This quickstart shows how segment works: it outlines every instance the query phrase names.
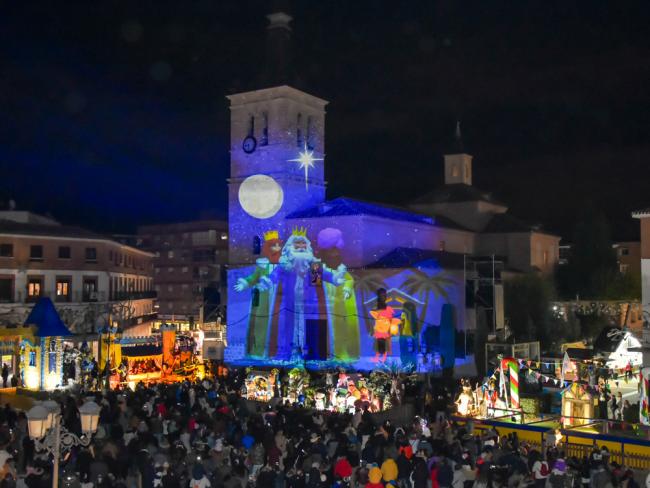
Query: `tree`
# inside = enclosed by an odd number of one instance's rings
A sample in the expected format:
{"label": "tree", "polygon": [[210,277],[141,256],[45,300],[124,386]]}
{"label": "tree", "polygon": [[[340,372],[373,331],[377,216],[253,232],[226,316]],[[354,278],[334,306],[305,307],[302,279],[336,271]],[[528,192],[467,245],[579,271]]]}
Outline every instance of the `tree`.
{"label": "tree", "polygon": [[552,319],[551,315],[550,302],[554,294],[552,283],[535,273],[529,273],[504,282],[504,302],[505,314],[508,319],[510,328],[517,341],[528,340],[539,340],[543,343],[547,342]]}
{"label": "tree", "polygon": [[605,216],[596,212],[592,207],[587,207],[583,213],[575,228],[571,253],[567,265],[559,268],[556,277],[556,282],[560,296],[566,299],[574,299],[578,296],[585,299],[597,299],[604,298],[616,289],[611,288],[611,284],[617,280],[619,275],[615,251],[612,246],[610,228]]}

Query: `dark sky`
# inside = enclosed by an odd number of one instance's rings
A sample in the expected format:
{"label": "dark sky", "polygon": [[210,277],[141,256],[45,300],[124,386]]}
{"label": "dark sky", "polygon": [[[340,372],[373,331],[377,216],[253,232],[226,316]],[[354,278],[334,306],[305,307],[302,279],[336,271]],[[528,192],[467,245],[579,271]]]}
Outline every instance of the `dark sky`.
{"label": "dark sky", "polygon": [[[295,66],[306,90],[328,100],[326,173],[330,198],[342,195],[400,204],[442,183],[442,155],[450,148],[456,119],[461,119],[465,148],[474,155],[474,184],[509,203],[515,215],[570,236],[578,210],[589,201],[607,214],[619,240],[638,236],[637,223],[629,217],[630,210],[650,205],[650,46],[648,0],[611,1],[437,0],[403,1],[293,1]],[[90,2],[68,0],[61,2],[10,2],[0,21],[0,200],[16,199],[19,207],[50,213],[65,222],[105,231],[131,231],[136,224],[196,218],[205,210],[224,211],[229,133],[226,94],[253,87],[265,63],[265,14],[271,11],[271,2],[236,0]]]}

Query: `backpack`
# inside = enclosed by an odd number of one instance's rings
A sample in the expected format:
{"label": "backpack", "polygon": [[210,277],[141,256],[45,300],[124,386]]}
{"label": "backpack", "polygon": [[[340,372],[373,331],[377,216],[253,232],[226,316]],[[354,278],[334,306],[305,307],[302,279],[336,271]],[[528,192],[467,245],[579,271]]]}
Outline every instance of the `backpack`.
{"label": "backpack", "polygon": [[542,461],[541,464],[540,472],[540,476],[544,477],[548,477],[550,473],[549,467],[547,462],[546,461]]}

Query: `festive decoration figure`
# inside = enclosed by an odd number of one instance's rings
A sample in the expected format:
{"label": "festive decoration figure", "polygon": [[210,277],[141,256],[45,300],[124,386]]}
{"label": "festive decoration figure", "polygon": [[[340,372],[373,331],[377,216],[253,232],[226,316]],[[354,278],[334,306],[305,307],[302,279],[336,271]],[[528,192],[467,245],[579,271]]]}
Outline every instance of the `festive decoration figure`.
{"label": "festive decoration figure", "polygon": [[279,262],[282,249],[282,242],[277,231],[269,231],[264,233],[264,241],[261,258],[257,259],[255,271],[244,278],[239,278],[234,289],[239,292],[249,288],[253,291],[247,338],[247,353],[253,356],[266,357],[268,352],[268,331],[271,312],[270,308],[271,298],[274,290],[269,285],[263,288],[258,286],[262,278],[268,276]]}
{"label": "festive decoration figure", "polygon": [[[274,268],[269,275],[262,278],[259,286],[269,289],[275,288],[275,298],[272,310],[278,312],[272,314],[270,337],[277,337],[277,345],[269,345],[269,355],[276,353],[279,358],[298,360],[312,352],[306,350],[306,321],[309,315],[319,317],[327,313],[322,286],[312,286],[309,277],[312,264],[317,261],[305,229],[295,229],[283,247],[279,265]],[[346,268],[342,265],[335,271],[323,265],[322,281],[337,286],[343,285]]]}
{"label": "festive decoration figure", "polygon": [[399,326],[400,320],[395,317],[395,312],[393,308],[389,306],[384,309],[370,311],[371,315],[375,320],[373,335],[376,342],[376,354],[373,360],[375,362],[381,361],[385,362],[387,357],[388,343],[390,339],[391,335],[396,335],[396,328]]}
{"label": "festive decoration figure", "polygon": [[639,418],[642,425],[650,425],[650,367],[643,367],[640,372],[640,400],[639,404],[640,412]]}
{"label": "festive decoration figure", "polygon": [[503,373],[505,373],[506,369],[509,369],[510,395],[510,405],[512,409],[520,409],[519,392],[519,364],[517,360],[513,358],[503,358],[501,362],[501,368]]}
{"label": "festive decoration figure", "polygon": [[341,287],[330,283],[324,283],[325,295],[328,307],[330,332],[330,352],[337,360],[346,361],[351,361],[359,358],[360,344],[358,312],[356,298],[354,291],[354,280],[352,276],[345,268],[342,262],[341,253],[344,243],[341,230],[332,228],[325,228],[319,232],[317,241],[318,245],[318,255],[329,269],[342,271],[341,277],[342,281]]}
{"label": "festive decoration figure", "polygon": [[464,416],[471,414],[474,406],[474,398],[471,386],[468,380],[461,380],[462,387],[462,391],[456,401],[457,409],[457,413]]}

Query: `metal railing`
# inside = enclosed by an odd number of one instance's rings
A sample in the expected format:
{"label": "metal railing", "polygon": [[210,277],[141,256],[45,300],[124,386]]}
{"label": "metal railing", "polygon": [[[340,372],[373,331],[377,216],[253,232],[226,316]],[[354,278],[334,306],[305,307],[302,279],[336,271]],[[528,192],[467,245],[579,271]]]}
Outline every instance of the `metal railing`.
{"label": "metal railing", "polygon": [[0,304],[4,303],[11,304],[29,304],[37,302],[42,297],[47,297],[56,303],[88,303],[114,301],[134,300],[145,299],[153,299],[157,298],[157,292],[153,290],[147,291],[115,292],[110,294],[104,291],[73,291],[66,294],[58,294],[54,291],[45,291],[35,295],[30,295],[26,292],[22,291],[17,291],[11,296],[0,297]]}

